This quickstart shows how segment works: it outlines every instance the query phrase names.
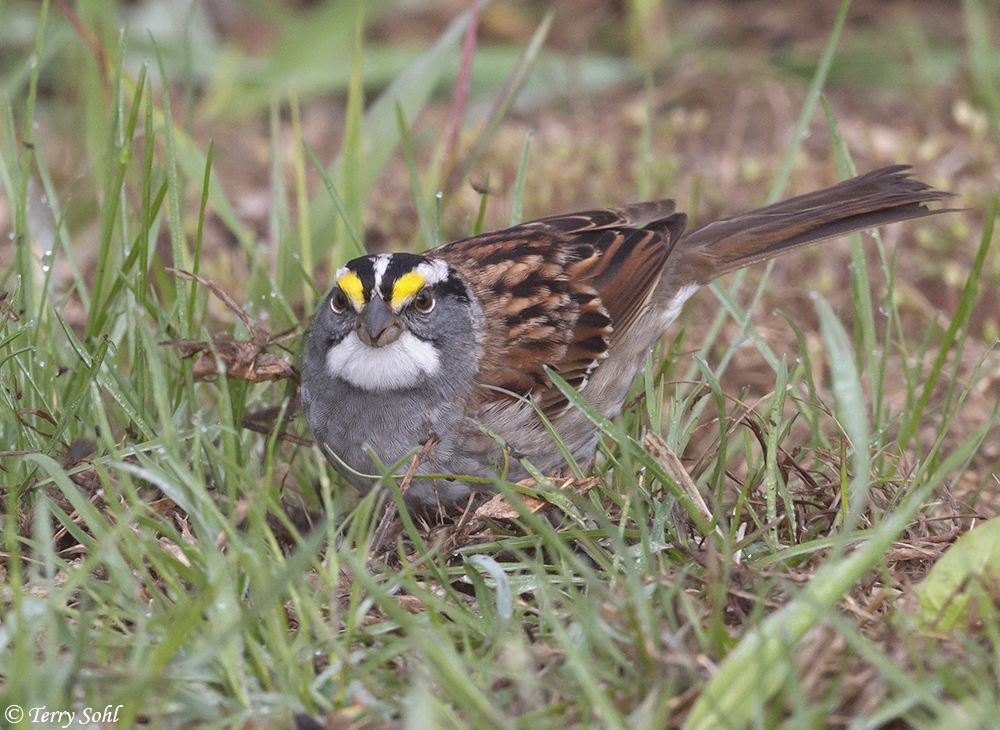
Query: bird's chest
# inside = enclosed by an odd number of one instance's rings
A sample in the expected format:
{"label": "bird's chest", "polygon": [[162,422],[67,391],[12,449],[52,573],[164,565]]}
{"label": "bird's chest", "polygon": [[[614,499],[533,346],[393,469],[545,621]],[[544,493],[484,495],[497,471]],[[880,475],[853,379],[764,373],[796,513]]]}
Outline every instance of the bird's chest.
{"label": "bird's chest", "polygon": [[355,469],[367,471],[373,464],[368,452],[373,452],[385,467],[389,467],[408,453],[422,444],[435,429],[441,427],[446,408],[441,404],[415,394],[400,392],[386,394],[360,391],[348,393],[328,421],[327,444],[347,463]]}

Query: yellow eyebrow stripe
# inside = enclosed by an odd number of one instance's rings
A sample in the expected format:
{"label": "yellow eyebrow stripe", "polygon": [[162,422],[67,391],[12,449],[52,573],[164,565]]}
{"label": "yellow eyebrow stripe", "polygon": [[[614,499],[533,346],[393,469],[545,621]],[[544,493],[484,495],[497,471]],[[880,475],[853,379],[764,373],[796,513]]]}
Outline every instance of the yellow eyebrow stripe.
{"label": "yellow eyebrow stripe", "polygon": [[337,279],[337,284],[346,295],[350,298],[355,309],[359,310],[363,307],[364,301],[364,295],[363,286],[361,281],[357,274],[352,271],[348,271]]}
{"label": "yellow eyebrow stripe", "polygon": [[398,309],[424,287],[426,280],[424,275],[416,271],[411,271],[399,278],[393,285],[391,300],[391,305],[393,309]]}

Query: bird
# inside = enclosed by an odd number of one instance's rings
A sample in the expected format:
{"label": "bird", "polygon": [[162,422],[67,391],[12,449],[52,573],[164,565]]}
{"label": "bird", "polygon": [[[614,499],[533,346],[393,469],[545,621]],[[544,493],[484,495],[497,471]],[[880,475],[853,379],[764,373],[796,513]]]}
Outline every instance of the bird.
{"label": "bird", "polygon": [[600,432],[582,411],[571,406],[550,375],[555,372],[603,416],[617,416],[648,353],[699,287],[724,274],[825,239],[951,210],[927,206],[952,196],[913,178],[907,165],[885,167],[820,190],[687,230],[687,216],[669,199],[548,217],[438,246],[423,253],[381,253],[354,258],[338,270],[313,320],[303,364],[301,402],[313,438],[335,470],[364,495],[385,479],[384,468],[399,476],[412,471],[403,497],[408,511],[461,507],[473,492],[494,492],[497,478],[515,482],[530,476],[522,461],[549,475],[567,465],[549,430],[550,424],[575,460],[584,463],[595,454]]}

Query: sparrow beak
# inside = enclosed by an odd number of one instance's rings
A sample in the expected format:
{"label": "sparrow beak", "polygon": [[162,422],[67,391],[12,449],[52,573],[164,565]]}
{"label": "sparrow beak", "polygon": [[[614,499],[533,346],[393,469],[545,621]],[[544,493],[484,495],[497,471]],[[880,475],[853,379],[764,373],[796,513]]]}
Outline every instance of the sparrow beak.
{"label": "sparrow beak", "polygon": [[356,329],[359,339],[369,346],[378,347],[387,345],[397,340],[403,331],[398,319],[390,310],[380,297],[375,296],[358,318]]}

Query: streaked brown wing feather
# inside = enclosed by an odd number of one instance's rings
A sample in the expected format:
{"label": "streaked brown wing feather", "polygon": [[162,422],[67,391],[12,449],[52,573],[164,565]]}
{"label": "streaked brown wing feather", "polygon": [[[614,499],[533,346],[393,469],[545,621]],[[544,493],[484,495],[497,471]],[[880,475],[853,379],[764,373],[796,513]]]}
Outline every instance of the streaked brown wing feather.
{"label": "streaked brown wing feather", "polygon": [[[554,245],[553,236],[543,230],[517,228],[487,234],[445,245],[431,253],[444,259],[470,283],[479,298],[486,326],[482,356],[477,382],[528,396],[540,393],[551,385],[544,368],[561,361],[572,338],[576,310],[565,271],[567,254],[564,247]],[[481,397],[488,401],[504,397],[499,392],[483,390]]]}
{"label": "streaked brown wing feather", "polygon": [[598,292],[607,309],[613,324],[613,331],[608,344],[612,349],[629,333],[648,302],[681,229],[666,239],[661,232],[644,229],[626,229],[605,230],[594,245],[603,251],[595,266],[589,273],[589,282]]}
{"label": "streaked brown wing feather", "polygon": [[[545,368],[551,368],[574,387],[581,388],[608,352],[631,328],[655,287],[670,250],[683,229],[684,214],[674,214],[674,201],[656,201],[616,209],[600,210],[541,219],[505,230],[452,243],[433,251],[464,276],[479,294],[487,326],[478,382],[536,398],[544,412],[552,418],[564,409],[567,401],[551,383]],[[501,393],[484,390],[483,398],[489,401],[504,397]]]}
{"label": "streaked brown wing feather", "polygon": [[544,228],[551,231],[569,234],[575,234],[590,230],[625,227],[630,228],[641,228],[669,218],[676,211],[676,201],[668,199],[631,204],[616,208],[598,209],[576,213],[551,216],[524,223],[516,228]]}

